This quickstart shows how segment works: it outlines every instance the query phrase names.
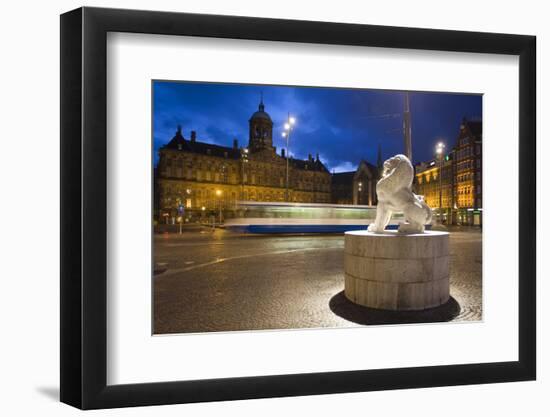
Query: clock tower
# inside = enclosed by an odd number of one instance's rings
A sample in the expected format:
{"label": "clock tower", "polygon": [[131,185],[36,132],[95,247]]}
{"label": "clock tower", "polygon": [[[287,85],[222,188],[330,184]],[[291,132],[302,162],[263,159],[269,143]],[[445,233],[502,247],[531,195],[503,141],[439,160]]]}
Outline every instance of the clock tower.
{"label": "clock tower", "polygon": [[273,123],[269,114],[265,112],[265,108],[262,99],[260,102],[258,109],[251,117],[249,121],[249,148],[251,152],[253,152],[266,149],[275,151],[274,150],[272,137]]}

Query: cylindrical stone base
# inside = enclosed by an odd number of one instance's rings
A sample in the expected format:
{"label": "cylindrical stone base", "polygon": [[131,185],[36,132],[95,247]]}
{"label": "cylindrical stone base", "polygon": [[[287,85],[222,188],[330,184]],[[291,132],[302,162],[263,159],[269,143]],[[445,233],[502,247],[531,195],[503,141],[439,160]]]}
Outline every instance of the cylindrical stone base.
{"label": "cylindrical stone base", "polygon": [[364,231],[345,232],[345,295],[351,301],[357,304],[372,308],[391,310],[421,310],[441,305],[448,301],[450,295],[449,276],[449,236],[448,232],[428,231],[422,234],[402,234],[395,231],[386,231],[382,235]]}

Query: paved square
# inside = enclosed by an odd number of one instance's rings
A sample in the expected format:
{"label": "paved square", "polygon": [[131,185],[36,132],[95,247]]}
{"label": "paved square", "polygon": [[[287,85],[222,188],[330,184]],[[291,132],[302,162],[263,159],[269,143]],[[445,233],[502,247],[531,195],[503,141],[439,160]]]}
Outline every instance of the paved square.
{"label": "paved square", "polygon": [[[361,314],[369,314],[358,310],[348,315],[339,312],[343,297],[341,293],[344,287],[344,235],[315,235],[293,236],[271,235],[239,235],[219,229],[198,228],[181,234],[157,234],[154,239],[154,262],[166,271],[156,274],[153,279],[154,299],[154,334],[244,330],[287,329],[331,327],[350,327],[362,325]],[[482,306],[482,258],[481,231],[476,228],[456,228],[451,230],[450,251],[451,295],[460,308],[460,312],[451,319],[457,321],[470,321],[481,320]],[[375,312],[377,323],[393,322],[384,320],[384,312]]]}

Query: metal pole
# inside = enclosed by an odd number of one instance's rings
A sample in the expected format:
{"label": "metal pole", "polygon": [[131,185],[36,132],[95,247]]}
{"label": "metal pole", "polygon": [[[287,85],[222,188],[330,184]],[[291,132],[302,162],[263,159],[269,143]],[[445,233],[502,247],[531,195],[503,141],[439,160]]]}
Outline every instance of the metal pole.
{"label": "metal pole", "polygon": [[412,150],[411,127],[411,119],[409,99],[409,93],[407,92],[405,93],[404,112],[403,116],[404,144],[405,154],[409,159],[412,163]]}
{"label": "metal pole", "polygon": [[287,147],[286,152],[287,152],[286,157],[286,200],[288,203],[289,199],[289,146],[290,128],[286,136],[286,149]]}
{"label": "metal pole", "polygon": [[288,113],[287,118],[287,122],[285,125],[285,132],[283,132],[283,135],[286,139],[286,193],[285,191],[286,197],[286,201],[290,201],[289,190],[289,160],[290,156],[289,145],[290,137],[292,129],[292,126],[296,119],[290,117],[290,113]]}
{"label": "metal pole", "polygon": [[440,157],[440,164],[439,183],[439,223],[442,224],[442,174],[443,176],[442,167],[443,157],[441,152]]}

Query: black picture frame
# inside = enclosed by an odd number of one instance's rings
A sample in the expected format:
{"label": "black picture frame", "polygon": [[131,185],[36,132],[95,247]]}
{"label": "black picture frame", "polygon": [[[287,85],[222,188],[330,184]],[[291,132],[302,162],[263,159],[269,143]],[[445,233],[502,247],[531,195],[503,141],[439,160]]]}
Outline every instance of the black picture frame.
{"label": "black picture frame", "polygon": [[[84,7],[61,15],[61,318],[61,401],[81,409],[89,409],[290,396],[532,380],[536,378],[536,62],[536,37],[530,36],[333,23],[131,10],[93,8]],[[519,214],[521,221],[519,232],[519,361],[488,363],[265,376],[107,386],[107,303],[107,172],[106,49],[108,32],[120,32],[276,41],[500,54],[519,56],[519,155]]]}

